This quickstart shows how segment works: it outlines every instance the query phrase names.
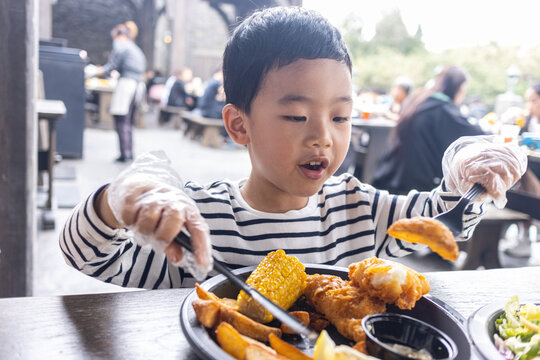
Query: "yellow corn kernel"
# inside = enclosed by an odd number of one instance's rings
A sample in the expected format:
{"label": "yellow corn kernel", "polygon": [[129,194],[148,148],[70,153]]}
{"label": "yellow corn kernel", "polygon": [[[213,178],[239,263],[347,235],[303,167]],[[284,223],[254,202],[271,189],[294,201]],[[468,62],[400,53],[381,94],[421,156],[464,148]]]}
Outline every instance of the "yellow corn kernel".
{"label": "yellow corn kernel", "polygon": [[[286,310],[291,307],[296,300],[303,294],[306,284],[306,275],[304,265],[295,257],[289,256],[282,250],[280,249],[268,254],[251,274],[245,282],[256,289],[277,305]],[[240,291],[237,301],[241,312],[257,321],[265,323],[270,322],[274,317],[244,291]]]}

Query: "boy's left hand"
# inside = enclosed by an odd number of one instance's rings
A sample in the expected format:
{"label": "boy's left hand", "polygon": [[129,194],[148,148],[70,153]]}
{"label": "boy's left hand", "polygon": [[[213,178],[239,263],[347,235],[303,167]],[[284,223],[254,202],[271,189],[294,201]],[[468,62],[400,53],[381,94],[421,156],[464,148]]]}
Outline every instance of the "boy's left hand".
{"label": "boy's left hand", "polygon": [[486,187],[486,194],[478,198],[485,200],[492,198],[497,208],[503,208],[506,203],[506,192],[519,180],[526,170],[527,166],[527,155],[516,143],[504,143],[496,136],[472,136],[460,138],[450,145],[444,155],[442,165],[448,189],[463,194],[476,182]]}

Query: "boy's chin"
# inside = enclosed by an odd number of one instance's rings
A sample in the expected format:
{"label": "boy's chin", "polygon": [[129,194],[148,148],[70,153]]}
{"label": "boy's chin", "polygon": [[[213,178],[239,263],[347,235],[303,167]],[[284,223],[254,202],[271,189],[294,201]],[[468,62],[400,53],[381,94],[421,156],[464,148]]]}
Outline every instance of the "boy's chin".
{"label": "boy's chin", "polygon": [[324,181],[320,182],[322,183],[316,185],[314,184],[309,184],[305,186],[303,186],[299,189],[298,190],[293,192],[294,195],[300,197],[310,197],[316,194],[321,190],[322,186],[324,183]]}

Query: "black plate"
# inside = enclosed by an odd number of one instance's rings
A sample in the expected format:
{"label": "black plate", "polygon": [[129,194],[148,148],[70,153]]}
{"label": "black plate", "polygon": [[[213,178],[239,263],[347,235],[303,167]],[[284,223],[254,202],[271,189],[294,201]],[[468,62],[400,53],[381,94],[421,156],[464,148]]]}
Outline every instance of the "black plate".
{"label": "black plate", "polygon": [[[467,330],[474,347],[479,352],[483,359],[492,360],[505,359],[503,355],[499,353],[494,344],[493,336],[496,332],[495,321],[504,311],[503,309],[508,300],[506,301],[501,301],[483,306],[474,312],[469,318],[467,322]],[[526,301],[520,301],[521,305],[528,303],[536,303],[536,305],[540,305],[537,298],[536,300]]]}
{"label": "black plate", "polygon": [[[431,324],[444,332],[452,338],[456,344],[459,352],[456,359],[467,360],[471,359],[471,347],[463,326],[465,319],[455,310],[440,300],[428,294],[419,300],[413,310],[401,310],[392,306],[387,306],[387,312],[392,312],[405,314]],[[211,360],[235,360],[224,352],[210,336],[208,332],[198,321],[191,303],[198,298],[194,289],[185,299],[180,310],[180,320],[182,329],[187,339],[200,358]],[[221,297],[235,298],[240,290],[221,274],[202,283],[200,287]],[[310,264],[306,264],[306,273],[311,274],[325,274],[339,276],[348,280],[348,269],[340,267]],[[331,326],[327,330],[329,334],[336,343],[351,345],[351,341],[344,338]],[[292,337],[285,340],[310,354],[314,348],[306,349],[306,344],[299,338]],[[256,267],[255,266],[239,269],[233,272],[246,278]]]}

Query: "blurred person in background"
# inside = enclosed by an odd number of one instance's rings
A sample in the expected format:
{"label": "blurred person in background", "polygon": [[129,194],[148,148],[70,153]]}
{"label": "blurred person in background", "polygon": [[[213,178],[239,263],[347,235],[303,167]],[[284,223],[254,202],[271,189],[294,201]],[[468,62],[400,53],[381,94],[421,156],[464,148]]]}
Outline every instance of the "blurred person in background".
{"label": "blurred person in background", "polygon": [[161,100],[161,104],[162,108],[159,117],[159,125],[167,124],[170,120],[171,113],[166,111],[166,106],[181,107],[188,109],[186,110],[191,110],[195,104],[194,98],[187,92],[186,87],[189,82],[193,79],[193,74],[191,68],[187,68],[174,71],[171,76],[167,79]]}
{"label": "blurred person in background", "polygon": [[524,132],[540,132],[540,126],[539,122],[540,116],[540,82],[537,82],[527,88],[525,95],[526,105],[526,111],[528,114],[525,125],[523,129]]}
{"label": "blurred person in background", "polygon": [[386,118],[397,121],[399,118],[399,114],[404,103],[407,98],[411,92],[413,87],[413,83],[411,79],[405,76],[400,76],[395,80],[393,85],[389,93],[392,100],[388,110],[384,115]]}
{"label": "blurred person in background", "polygon": [[[536,82],[527,88],[525,94],[525,110],[518,107],[510,107],[501,117],[501,122],[508,125],[521,127],[521,134],[528,133],[540,132],[540,127],[537,122],[540,117],[540,82]],[[517,222],[518,231],[514,240],[510,247],[506,248],[504,252],[506,255],[519,258],[527,258],[531,256],[531,243],[537,241],[539,227],[536,222],[536,238],[534,238],[535,231],[533,229],[534,225],[532,220]],[[540,165],[536,162],[530,161],[526,171],[521,179],[512,189],[530,195],[540,199]],[[504,237],[509,238],[509,231]]]}
{"label": "blurred person in background", "polygon": [[122,162],[132,161],[133,157],[133,150],[132,137],[134,118],[140,100],[144,94],[144,88],[143,75],[146,68],[146,59],[142,51],[132,40],[131,33],[127,26],[123,24],[119,24],[112,29],[111,34],[113,41],[113,47],[106,64],[96,68],[96,76],[107,75],[116,70],[119,74],[119,78],[111,99],[110,113],[114,116],[115,127],[119,140],[120,155],[115,161]]}
{"label": "blurred person in background", "polygon": [[134,42],[138,34],[138,27],[134,21],[129,20],[124,23],[124,27],[125,25],[129,32],[129,38]]}
{"label": "blurred person in background", "polygon": [[[147,97],[147,102],[151,103],[155,102],[160,103],[163,90],[167,79],[163,75],[160,70],[156,69],[152,69],[145,72],[145,81]],[[157,84],[158,88],[154,88]]]}
{"label": "blurred person in background", "polygon": [[225,96],[223,88],[223,74],[221,68],[213,73],[212,77],[207,82],[202,97],[199,99],[197,107],[200,111],[203,117],[222,119],[222,110],[225,104]]}
{"label": "blurred person in background", "polygon": [[459,137],[484,134],[480,127],[470,124],[460,112],[459,105],[466,96],[467,76],[464,70],[458,67],[451,66],[444,69],[436,79],[434,86],[414,94],[402,112],[396,126],[392,131],[389,137],[389,147],[379,162],[372,185],[378,188],[388,190],[392,193],[406,194],[413,189],[424,191],[431,189],[439,185],[443,176],[441,162],[444,153],[448,146]]}

